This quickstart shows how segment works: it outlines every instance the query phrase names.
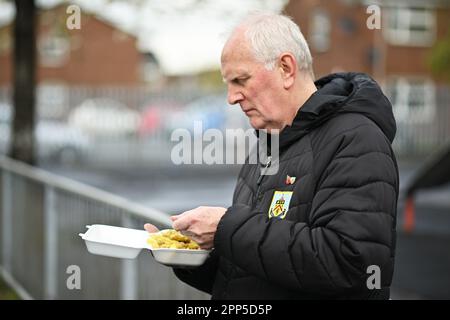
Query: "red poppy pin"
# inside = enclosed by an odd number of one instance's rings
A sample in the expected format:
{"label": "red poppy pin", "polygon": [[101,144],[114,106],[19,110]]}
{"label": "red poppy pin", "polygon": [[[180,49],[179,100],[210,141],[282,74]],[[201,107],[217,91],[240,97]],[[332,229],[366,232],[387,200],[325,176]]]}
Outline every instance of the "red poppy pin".
{"label": "red poppy pin", "polygon": [[288,175],[287,174],[286,180],[287,181],[285,181],[287,185],[291,185],[295,183],[296,179],[296,177],[291,177]]}

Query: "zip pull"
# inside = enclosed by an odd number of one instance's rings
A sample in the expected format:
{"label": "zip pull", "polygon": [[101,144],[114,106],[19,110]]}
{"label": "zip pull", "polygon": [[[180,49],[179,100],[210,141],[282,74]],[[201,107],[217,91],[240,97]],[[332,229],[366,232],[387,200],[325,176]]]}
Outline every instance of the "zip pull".
{"label": "zip pull", "polygon": [[265,166],[264,167],[262,172],[259,177],[257,181],[257,185],[261,185],[260,184],[268,168],[270,167],[272,158],[270,155],[268,158],[268,160]]}

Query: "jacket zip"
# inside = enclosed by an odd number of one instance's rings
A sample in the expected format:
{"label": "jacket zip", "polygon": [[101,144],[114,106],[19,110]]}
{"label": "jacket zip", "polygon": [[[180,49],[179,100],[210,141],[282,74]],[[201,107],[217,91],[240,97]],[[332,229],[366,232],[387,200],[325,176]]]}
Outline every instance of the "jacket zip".
{"label": "jacket zip", "polygon": [[253,207],[257,206],[256,205],[256,200],[258,199],[260,191],[261,184],[266,172],[268,172],[267,171],[271,164],[272,157],[270,156],[268,156],[268,158],[267,162],[264,167],[257,181],[257,190],[255,194],[255,196],[253,200]]}

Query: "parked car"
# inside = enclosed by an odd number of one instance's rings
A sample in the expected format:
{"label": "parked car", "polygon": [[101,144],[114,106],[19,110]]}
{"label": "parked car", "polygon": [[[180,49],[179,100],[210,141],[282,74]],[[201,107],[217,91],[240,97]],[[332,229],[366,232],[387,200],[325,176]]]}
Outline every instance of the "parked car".
{"label": "parked car", "polygon": [[55,160],[62,163],[72,163],[81,161],[89,150],[90,146],[90,140],[88,136],[78,129],[63,122],[51,121],[39,121],[36,127],[35,134],[38,149],[37,150],[38,157],[41,159],[51,160]]}
{"label": "parked car", "polygon": [[181,104],[174,101],[152,101],[145,104],[142,108],[138,129],[139,136],[142,138],[151,136],[158,133],[158,132],[162,133],[164,130],[164,125],[172,113],[180,109]]}
{"label": "parked car", "polygon": [[107,98],[93,98],[85,101],[71,112],[69,116],[69,124],[81,130],[85,133],[94,138],[119,138],[128,137],[136,135],[139,123],[140,116],[138,112],[130,109],[125,105],[115,100]]}
{"label": "parked car", "polygon": [[199,121],[201,122],[203,131],[210,129],[218,129],[220,130],[241,128],[245,130],[249,127],[247,118],[238,105],[229,105],[225,95],[211,95],[199,98],[187,104],[181,109],[171,114],[167,122],[167,126],[170,131],[179,128],[184,128],[192,131],[194,127],[194,122]]}
{"label": "parked car", "polygon": [[[81,161],[86,152],[88,151],[90,144],[89,138],[79,130],[63,122],[43,120],[37,122],[35,130],[35,134],[36,150],[38,159],[43,160],[59,161],[65,163],[71,163]],[[7,154],[11,140],[11,129],[12,117],[11,106],[4,103],[0,103],[0,153]]]}

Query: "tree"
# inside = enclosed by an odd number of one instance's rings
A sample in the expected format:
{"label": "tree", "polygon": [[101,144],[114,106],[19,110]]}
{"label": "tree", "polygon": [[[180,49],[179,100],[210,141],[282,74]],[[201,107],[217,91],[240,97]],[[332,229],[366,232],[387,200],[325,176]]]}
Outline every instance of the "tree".
{"label": "tree", "polygon": [[430,63],[431,69],[434,74],[438,76],[442,76],[448,81],[450,81],[450,29],[446,37],[438,42],[436,44],[432,50],[430,58]]}
{"label": "tree", "polygon": [[35,96],[36,38],[35,34],[36,20],[36,8],[34,0],[15,0],[16,11],[16,15],[14,23],[14,54],[13,71],[14,83],[13,94],[14,116],[13,124],[12,141],[9,154],[12,158],[31,164],[35,164],[34,143]]}

